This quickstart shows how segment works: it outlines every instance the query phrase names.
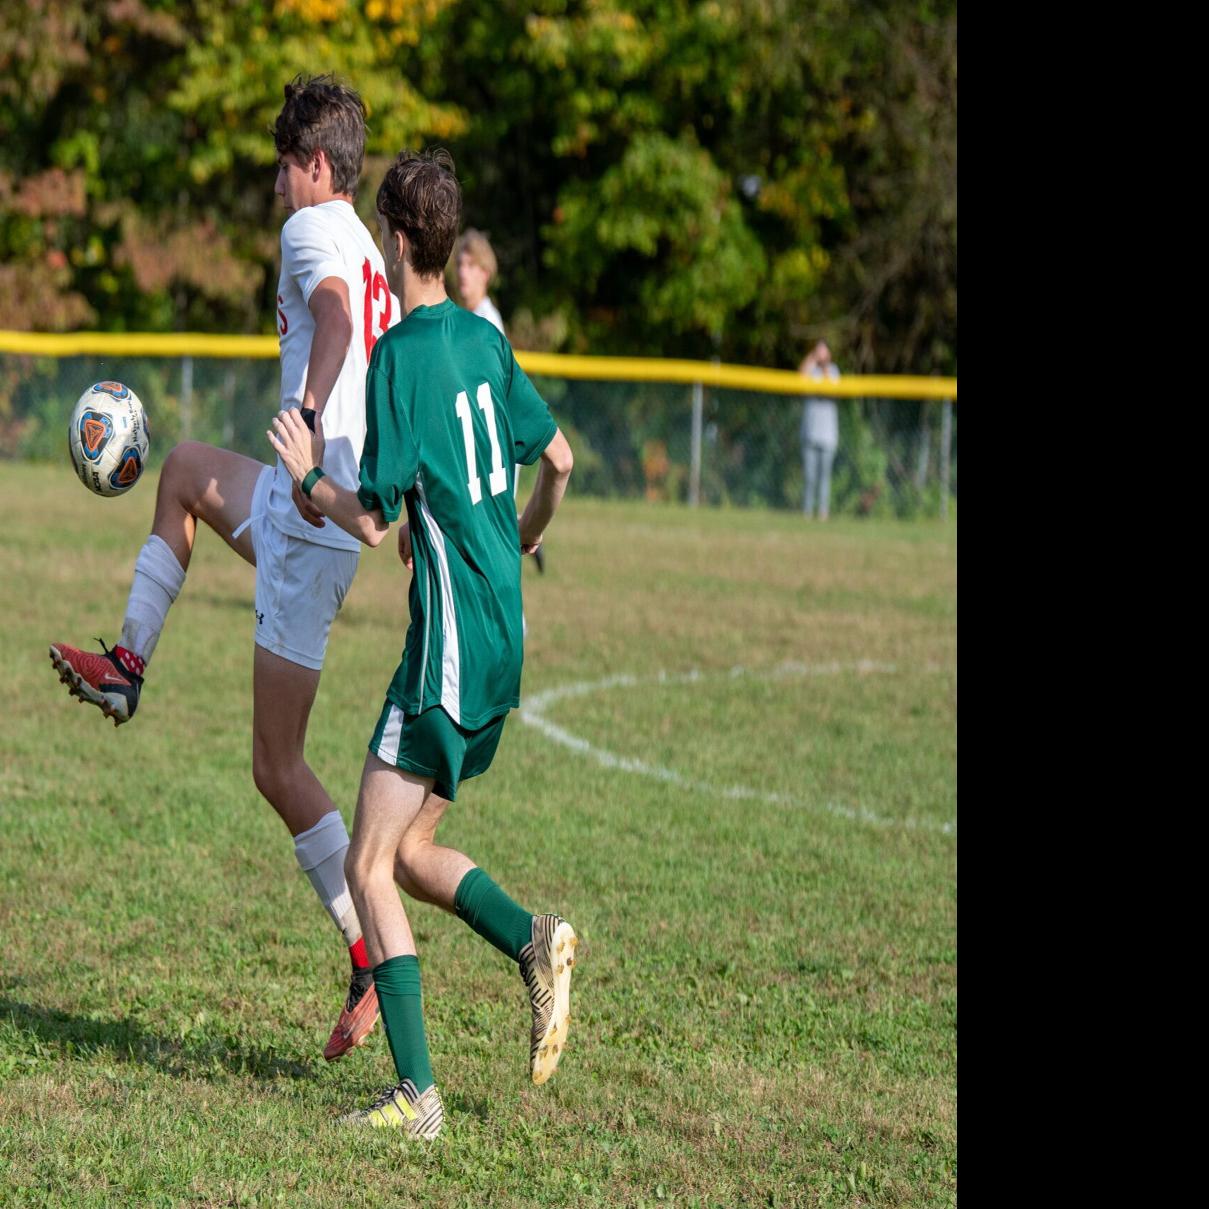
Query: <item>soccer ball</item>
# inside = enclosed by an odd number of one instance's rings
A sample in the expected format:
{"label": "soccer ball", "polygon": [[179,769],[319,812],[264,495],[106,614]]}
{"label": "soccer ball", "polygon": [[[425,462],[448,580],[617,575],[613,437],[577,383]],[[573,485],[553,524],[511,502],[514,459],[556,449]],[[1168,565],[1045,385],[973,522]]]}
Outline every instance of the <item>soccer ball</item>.
{"label": "soccer ball", "polygon": [[127,493],[141,477],[149,450],[149,435],[146,415],[140,399],[128,386],[115,381],[101,381],[92,386],[78,399],[69,424],[69,452],[78,477],[93,492],[102,496],[114,496]]}

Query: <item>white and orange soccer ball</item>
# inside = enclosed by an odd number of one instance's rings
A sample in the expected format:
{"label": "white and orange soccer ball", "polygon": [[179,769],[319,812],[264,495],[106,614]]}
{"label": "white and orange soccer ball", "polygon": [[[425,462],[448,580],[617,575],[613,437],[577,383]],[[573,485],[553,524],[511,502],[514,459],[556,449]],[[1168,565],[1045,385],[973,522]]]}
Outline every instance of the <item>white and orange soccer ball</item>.
{"label": "white and orange soccer ball", "polygon": [[87,488],[101,496],[116,496],[128,492],[141,477],[149,451],[149,435],[146,414],[139,397],[127,386],[117,381],[102,381],[93,385],[81,395],[72,414],[69,427],[69,451],[76,473]]}

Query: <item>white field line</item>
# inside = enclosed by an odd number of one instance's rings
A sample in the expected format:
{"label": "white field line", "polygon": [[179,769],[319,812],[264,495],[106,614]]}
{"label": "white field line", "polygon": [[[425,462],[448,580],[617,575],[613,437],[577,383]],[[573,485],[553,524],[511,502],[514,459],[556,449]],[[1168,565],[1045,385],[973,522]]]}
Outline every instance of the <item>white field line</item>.
{"label": "white field line", "polygon": [[[709,679],[735,679],[758,674],[766,679],[841,674],[894,674],[899,669],[893,664],[859,661],[855,663],[808,664],[789,662],[767,669],[750,669],[739,666],[719,673],[696,670],[680,673],[661,672],[644,677],[622,674],[591,681],[574,682],[528,696],[517,711],[519,719],[559,745],[591,759],[603,767],[644,776],[693,792],[735,800],[757,800],[775,805],[808,809],[880,827],[938,831],[947,835],[956,833],[956,822],[886,817],[864,808],[856,808],[833,802],[809,802],[786,794],[763,791],[747,786],[722,786],[695,780],[671,769],[608,751],[557,725],[546,716],[548,709],[559,702],[616,689],[631,689],[654,685],[693,685]],[[924,670],[934,673],[942,668],[931,663]]]}

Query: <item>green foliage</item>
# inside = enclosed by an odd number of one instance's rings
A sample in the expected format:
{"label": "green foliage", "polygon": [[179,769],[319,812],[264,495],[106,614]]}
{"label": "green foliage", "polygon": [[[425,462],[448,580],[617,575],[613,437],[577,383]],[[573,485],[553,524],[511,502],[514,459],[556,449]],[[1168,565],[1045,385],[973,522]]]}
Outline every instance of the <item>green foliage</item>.
{"label": "green foliage", "polygon": [[490,232],[502,267],[497,297],[506,315],[526,313],[530,332],[557,331],[557,347],[796,365],[808,340],[827,335],[847,371],[956,373],[956,7],[952,2],[823,0],[806,7],[783,0],[375,0],[109,0],[32,0],[0,12],[0,327],[268,331],[280,217],[272,193],[273,148],[268,133],[287,81],[297,73],[336,72],[360,89],[369,107],[369,156],[359,209],[366,217],[384,161],[402,146],[441,142],[453,149],[464,184],[467,221]]}
{"label": "green foliage", "polygon": [[368,156],[375,172],[402,145],[456,136],[467,122],[459,106],[426,100],[412,81],[438,49],[420,36],[444,7],[443,0],[377,0],[362,7],[339,0],[280,0],[233,5],[210,0],[157,4],[144,0],[86,6],[45,2],[0,8],[0,45],[8,45],[0,106],[0,327],[43,329],[270,331],[281,213],[273,193],[275,151],[269,131],[281,104],[283,85],[297,74],[328,71],[356,82],[369,110]]}
{"label": "green foliage", "polygon": [[730,197],[730,184],[690,135],[674,141],[659,133],[639,135],[629,146],[622,160],[597,182],[572,186],[564,195],[561,223],[548,228],[547,264],[579,279],[587,290],[595,292],[604,273],[622,266],[638,285],[638,298],[644,320],[670,338],[692,332],[720,332],[729,313],[750,301],[765,263],[759,244],[743,222],[738,206]]}

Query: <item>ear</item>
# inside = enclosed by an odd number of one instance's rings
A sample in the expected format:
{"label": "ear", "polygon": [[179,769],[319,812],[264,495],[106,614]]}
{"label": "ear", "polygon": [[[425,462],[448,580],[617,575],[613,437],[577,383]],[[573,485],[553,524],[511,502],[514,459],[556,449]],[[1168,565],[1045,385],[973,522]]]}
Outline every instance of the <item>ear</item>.
{"label": "ear", "polygon": [[308,170],[314,183],[318,183],[323,171],[323,167],[327,165],[330,173],[330,163],[324,150],[322,148],[317,149],[311,162],[308,166]]}
{"label": "ear", "polygon": [[393,231],[392,235],[394,242],[395,263],[409,262],[410,245],[405,235],[402,231]]}

